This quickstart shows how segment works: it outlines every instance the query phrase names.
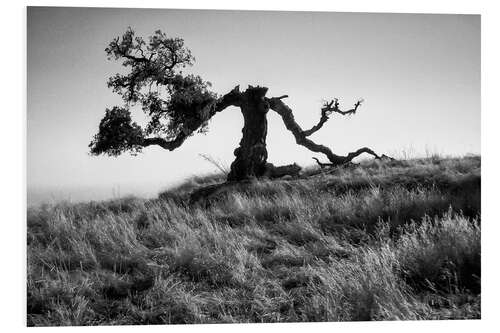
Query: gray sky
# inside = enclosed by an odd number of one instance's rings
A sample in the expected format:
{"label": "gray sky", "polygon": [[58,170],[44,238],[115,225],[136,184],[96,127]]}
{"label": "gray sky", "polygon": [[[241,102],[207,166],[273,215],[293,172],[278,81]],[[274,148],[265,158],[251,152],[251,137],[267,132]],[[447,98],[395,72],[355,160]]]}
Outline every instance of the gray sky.
{"label": "gray sky", "polygon": [[[159,28],[172,37],[182,37],[197,60],[191,71],[212,82],[214,91],[223,95],[239,83],[243,89],[249,84],[269,86],[268,96],[290,95],[285,101],[294,111],[297,121],[306,129],[318,121],[322,100],[337,97],[347,109],[360,97],[366,100],[354,117],[332,116],[324,128],[313,136],[314,141],[328,146],[336,153],[342,154],[367,145],[378,152],[399,155],[403,149],[411,154],[424,154],[426,150],[447,155],[460,155],[480,152],[480,17],[476,15],[371,14],[349,13],[169,10],[165,9],[28,8],[28,88],[27,179],[30,201],[41,201],[48,196],[80,199],[108,197],[133,191],[140,195],[148,195],[192,175],[215,171],[214,167],[197,155],[204,152],[229,166],[233,159],[232,153],[241,138],[242,118],[238,108],[229,108],[212,119],[209,134],[193,136],[173,153],[152,146],[136,157],[123,155],[117,158],[88,156],[88,145],[107,107],[121,104],[121,99],[106,86],[107,77],[121,70],[120,63],[106,60],[104,49],[113,38],[121,35],[129,25],[145,38]],[[312,163],[312,156],[321,157],[296,144],[278,116],[271,111],[269,115],[268,145],[269,161],[277,165],[296,162],[304,166]],[[134,114],[140,123],[141,113]]]}

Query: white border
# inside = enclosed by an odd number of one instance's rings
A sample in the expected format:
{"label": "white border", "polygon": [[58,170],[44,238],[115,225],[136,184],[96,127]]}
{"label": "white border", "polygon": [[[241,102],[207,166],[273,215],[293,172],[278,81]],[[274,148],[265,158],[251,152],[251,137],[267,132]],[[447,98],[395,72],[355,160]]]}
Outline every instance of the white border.
{"label": "white border", "polygon": [[[168,8],[231,9],[330,11],[429,13],[482,14],[482,113],[483,199],[482,219],[483,227],[482,320],[471,321],[343,323],[269,324],[243,325],[180,325],[174,326],[96,327],[92,329],[103,331],[128,331],[135,330],[162,331],[166,329],[178,332],[195,331],[211,333],[238,330],[242,331],[267,330],[290,331],[343,329],[347,331],[400,332],[403,328],[405,332],[438,331],[469,332],[474,329],[490,331],[499,326],[495,321],[499,296],[498,280],[499,272],[497,256],[499,229],[499,221],[496,207],[498,194],[500,157],[498,153],[499,129],[499,65],[500,60],[498,30],[500,32],[499,1],[448,1],[438,0],[400,1],[377,0],[307,1],[285,1],[257,0],[241,2],[217,0],[205,1],[172,0],[166,1],[128,0],[74,1],[31,1],[12,1],[2,6],[2,50],[1,111],[0,132],[2,145],[1,182],[1,267],[1,285],[2,295],[0,303],[1,327],[6,332],[12,329],[25,329],[26,315],[25,259],[26,235],[25,223],[26,207],[26,6],[71,6]],[[76,331],[90,328],[63,328]],[[35,330],[47,331],[54,328],[40,328]]]}

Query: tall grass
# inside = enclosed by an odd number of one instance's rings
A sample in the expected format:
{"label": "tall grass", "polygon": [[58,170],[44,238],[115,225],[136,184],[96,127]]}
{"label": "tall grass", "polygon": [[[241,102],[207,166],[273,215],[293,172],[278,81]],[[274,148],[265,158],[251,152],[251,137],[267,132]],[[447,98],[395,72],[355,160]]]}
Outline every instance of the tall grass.
{"label": "tall grass", "polygon": [[229,188],[202,202],[189,203],[189,193],[205,185],[221,182],[223,177],[197,178],[152,200],[130,198],[105,202],[47,205],[28,209],[28,324],[33,326],[66,325],[196,323],[448,319],[480,317],[480,157],[468,157],[460,159],[429,159],[394,162],[369,162],[355,169],[325,172],[309,169],[301,179],[257,182]]}

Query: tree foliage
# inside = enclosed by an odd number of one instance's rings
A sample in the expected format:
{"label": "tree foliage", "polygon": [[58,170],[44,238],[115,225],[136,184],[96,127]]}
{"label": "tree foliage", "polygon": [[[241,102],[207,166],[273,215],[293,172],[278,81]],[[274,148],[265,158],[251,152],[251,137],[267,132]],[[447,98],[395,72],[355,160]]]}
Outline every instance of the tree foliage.
{"label": "tree foliage", "polygon": [[[126,72],[113,75],[108,81],[107,86],[122,97],[124,105],[107,109],[104,118],[100,121],[99,129],[89,146],[93,155],[105,154],[116,156],[127,150],[133,153],[140,152],[142,147],[151,143],[147,139],[171,140],[187,133],[189,135],[195,130],[205,131],[207,124],[207,109],[217,100],[217,95],[209,90],[211,85],[200,77],[192,74],[186,75],[181,69],[193,65],[195,59],[181,38],[169,38],[158,29],[146,42],[143,38],[136,36],[132,29],[128,28],[123,36],[113,39],[105,50],[109,60],[121,60]],[[143,128],[131,121],[130,108],[137,105],[141,107],[149,119],[147,125]]]}
{"label": "tree foliage", "polygon": [[91,144],[91,153],[97,155],[104,153],[106,153],[111,156],[117,156],[122,152],[128,150],[134,154],[141,151],[140,143],[143,139],[143,132],[140,126],[131,120],[130,110],[114,106],[112,109],[106,109],[105,115],[101,121],[99,127],[99,132],[94,138]]}

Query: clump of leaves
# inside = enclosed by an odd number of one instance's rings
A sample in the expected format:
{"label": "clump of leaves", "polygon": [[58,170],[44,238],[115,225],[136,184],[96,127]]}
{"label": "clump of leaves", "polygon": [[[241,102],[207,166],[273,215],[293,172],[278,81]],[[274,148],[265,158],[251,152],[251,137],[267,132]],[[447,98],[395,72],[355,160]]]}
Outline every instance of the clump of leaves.
{"label": "clump of leaves", "polygon": [[[116,156],[126,151],[136,154],[149,144],[145,137],[160,138],[164,140],[170,140],[184,133],[188,136],[196,130],[206,132],[210,111],[218,96],[209,90],[212,84],[193,74],[185,75],[181,69],[193,65],[195,59],[181,38],[169,38],[158,29],[147,42],[141,37],[136,36],[130,27],[123,35],[112,40],[105,50],[109,60],[123,60],[122,65],[129,71],[125,73],[118,73],[108,78],[108,87],[121,96],[125,104],[107,109],[104,118],[100,121],[99,129],[89,146],[92,155],[106,154]],[[131,120],[130,109],[134,106],[140,106],[149,119],[144,129]]]}

